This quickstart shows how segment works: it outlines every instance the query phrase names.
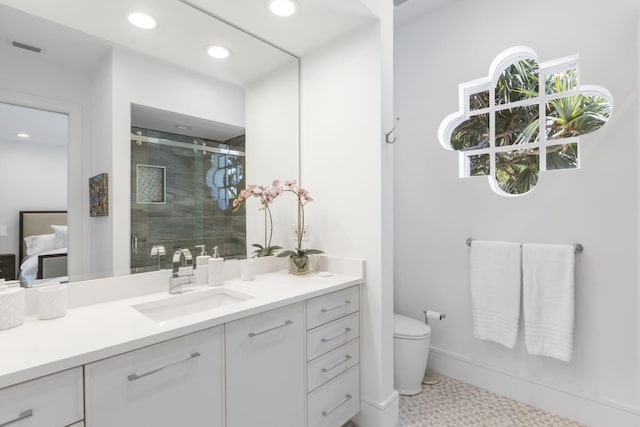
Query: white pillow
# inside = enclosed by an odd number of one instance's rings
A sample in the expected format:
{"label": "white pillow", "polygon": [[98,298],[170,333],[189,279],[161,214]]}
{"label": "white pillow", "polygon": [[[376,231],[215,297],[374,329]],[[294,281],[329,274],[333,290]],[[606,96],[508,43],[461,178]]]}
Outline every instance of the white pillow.
{"label": "white pillow", "polygon": [[25,237],[24,239],[26,246],[26,256],[35,255],[43,252],[52,250],[56,249],[55,240],[55,234],[46,234],[42,235],[34,235]]}
{"label": "white pillow", "polygon": [[68,247],[68,237],[67,239],[68,227],[65,225],[51,225],[55,235],[55,249],[66,248]]}

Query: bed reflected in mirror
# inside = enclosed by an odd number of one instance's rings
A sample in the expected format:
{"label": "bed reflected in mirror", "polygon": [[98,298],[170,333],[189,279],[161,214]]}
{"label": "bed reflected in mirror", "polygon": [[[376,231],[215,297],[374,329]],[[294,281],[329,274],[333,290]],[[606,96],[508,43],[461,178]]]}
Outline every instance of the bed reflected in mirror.
{"label": "bed reflected in mirror", "polygon": [[23,286],[28,287],[51,281],[68,282],[67,267],[68,242],[67,211],[20,211],[19,234],[20,247],[19,252],[19,265],[18,278]]}

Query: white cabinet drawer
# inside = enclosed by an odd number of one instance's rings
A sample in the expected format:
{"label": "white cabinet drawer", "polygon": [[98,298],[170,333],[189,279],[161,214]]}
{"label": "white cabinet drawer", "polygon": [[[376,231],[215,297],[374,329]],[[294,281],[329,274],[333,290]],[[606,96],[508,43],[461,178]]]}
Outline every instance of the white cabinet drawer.
{"label": "white cabinet drawer", "polygon": [[72,424],[83,419],[83,402],[82,367],[71,369],[0,390],[0,426],[6,425],[13,427],[60,427]]}
{"label": "white cabinet drawer", "polygon": [[359,365],[356,365],[344,373],[315,391],[309,394],[308,403],[308,423],[307,427],[334,427],[342,425],[359,412],[360,404]]}
{"label": "white cabinet drawer", "polygon": [[222,426],[224,422],[224,407],[223,403],[224,381],[223,353],[224,349],[223,330],[220,326],[153,345],[86,365],[85,369],[86,425],[93,427],[140,427],[144,426],[163,427],[188,426]]}
{"label": "white cabinet drawer", "polygon": [[345,317],[334,321],[326,325],[317,328],[307,333],[307,360],[312,360],[321,355],[359,336],[359,313],[355,313]]}
{"label": "white cabinet drawer", "polygon": [[314,298],[307,301],[307,329],[312,329],[323,324],[359,310],[359,286],[354,286],[349,288]]}
{"label": "white cabinet drawer", "polygon": [[357,339],[343,345],[332,351],[308,363],[307,374],[307,378],[308,392],[313,390],[359,363],[359,340]]}
{"label": "white cabinet drawer", "polygon": [[228,323],[226,327],[226,342],[227,360],[226,369],[227,427],[302,427],[305,423],[305,371],[306,363],[304,355],[304,303],[298,303]]}

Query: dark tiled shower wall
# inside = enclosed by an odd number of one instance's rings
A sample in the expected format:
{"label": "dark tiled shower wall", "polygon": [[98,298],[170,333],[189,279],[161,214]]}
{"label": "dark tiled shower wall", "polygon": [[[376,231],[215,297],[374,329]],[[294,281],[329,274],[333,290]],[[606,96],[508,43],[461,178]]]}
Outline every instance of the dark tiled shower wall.
{"label": "dark tiled shower wall", "polygon": [[[137,253],[131,253],[131,267],[134,272],[153,270],[158,268],[158,260],[149,257],[153,245],[164,245],[167,255],[161,259],[161,268],[170,268],[173,251],[179,248],[188,248],[195,258],[201,251],[194,246],[205,243],[209,256],[213,251],[213,247],[218,245],[220,256],[227,258],[244,258],[246,254],[246,218],[244,205],[235,213],[231,207],[224,211],[219,208],[217,201],[212,199],[210,188],[206,185],[205,176],[211,165],[211,153],[203,155],[201,150],[185,149],[145,143],[141,145],[131,142],[131,234],[137,236],[138,246]],[[166,167],[166,204],[137,204],[137,164]],[[244,181],[238,187],[244,189]],[[242,163],[244,168],[244,157]]]}

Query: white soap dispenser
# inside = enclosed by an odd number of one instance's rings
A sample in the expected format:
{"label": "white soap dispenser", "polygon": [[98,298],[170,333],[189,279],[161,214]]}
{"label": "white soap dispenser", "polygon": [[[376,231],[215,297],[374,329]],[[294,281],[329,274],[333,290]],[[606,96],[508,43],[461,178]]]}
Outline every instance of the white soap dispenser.
{"label": "white soap dispenser", "polygon": [[219,256],[218,249],[217,245],[213,249],[213,253],[212,257],[208,259],[208,284],[211,286],[219,286],[223,284],[224,278],[224,271],[223,258]]}
{"label": "white soap dispenser", "polygon": [[208,262],[211,257],[207,255],[206,250],[206,244],[196,245],[195,248],[200,248],[201,252],[199,256],[196,257],[195,273],[197,285],[203,285],[208,283]]}

